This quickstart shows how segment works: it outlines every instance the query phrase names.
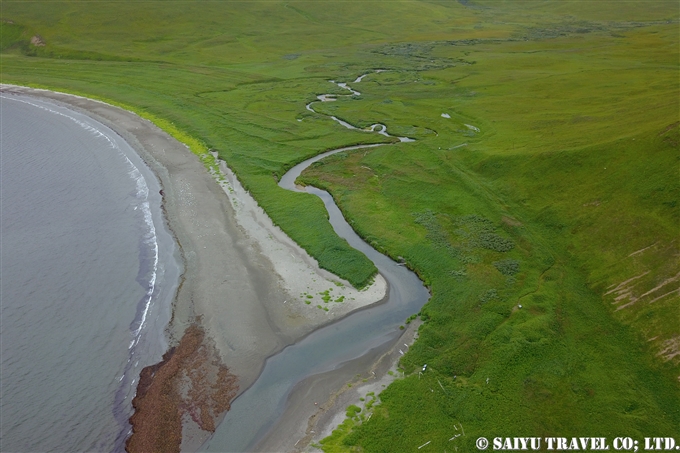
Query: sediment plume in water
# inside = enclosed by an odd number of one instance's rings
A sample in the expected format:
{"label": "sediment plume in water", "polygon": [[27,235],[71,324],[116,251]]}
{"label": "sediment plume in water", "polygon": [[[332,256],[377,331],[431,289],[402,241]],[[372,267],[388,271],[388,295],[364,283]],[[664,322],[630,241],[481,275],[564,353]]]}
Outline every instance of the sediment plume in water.
{"label": "sediment plume in water", "polygon": [[161,362],[144,368],[141,373],[136,395],[132,403],[135,412],[130,419],[132,434],[125,444],[127,453],[179,452],[182,438],[182,419],[185,414],[190,416],[201,429],[208,432],[214,432],[216,419],[230,408],[231,402],[238,390],[237,379],[220,360],[214,344],[206,339],[204,330],[196,323],[187,329],[178,345],[166,352]]}

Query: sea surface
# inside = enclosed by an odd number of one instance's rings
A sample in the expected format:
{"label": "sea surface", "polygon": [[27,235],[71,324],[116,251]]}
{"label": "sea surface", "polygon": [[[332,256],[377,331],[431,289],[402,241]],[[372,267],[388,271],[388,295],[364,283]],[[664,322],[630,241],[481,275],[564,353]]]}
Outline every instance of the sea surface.
{"label": "sea surface", "polygon": [[0,97],[0,182],[1,186],[0,277],[0,352],[0,450],[4,452],[35,452],[122,451],[130,428],[127,420],[132,413],[131,402],[141,368],[159,361],[167,346],[165,330],[171,315],[171,307],[182,270],[177,246],[163,219],[159,182],[133,149],[112,130],[80,113],[41,99],[2,93]]}

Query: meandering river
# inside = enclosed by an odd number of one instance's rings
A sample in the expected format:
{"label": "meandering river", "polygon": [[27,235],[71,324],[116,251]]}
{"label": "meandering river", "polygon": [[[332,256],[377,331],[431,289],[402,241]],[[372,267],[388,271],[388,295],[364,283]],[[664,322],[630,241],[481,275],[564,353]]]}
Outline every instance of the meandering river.
{"label": "meandering river", "polygon": [[[322,199],[329,214],[329,220],[337,234],[347,240],[350,245],[363,253],[374,263],[389,285],[389,294],[385,303],[355,312],[347,317],[316,331],[268,359],[261,375],[253,385],[236,399],[212,438],[201,449],[208,452],[241,452],[251,450],[259,440],[264,437],[284,411],[288,397],[297,383],[310,376],[339,368],[342,364],[355,359],[382,345],[393,342],[400,336],[399,326],[403,324],[406,318],[419,311],[429,298],[429,293],[415,274],[374,249],[360,238],[345,220],[329,193],[313,187],[299,188],[295,187],[295,180],[309,165],[332,154],[348,150],[392,145],[386,143],[338,148],[318,155],[295,166],[281,178],[279,185],[285,189],[310,193]],[[327,116],[345,127],[388,136],[386,126],[377,123],[363,130],[333,116]],[[318,95],[319,103],[333,100],[337,95]],[[336,83],[341,87],[359,94],[344,83]],[[414,141],[407,137],[398,137],[401,142]],[[310,102],[305,108],[317,114]],[[361,81],[365,75],[358,78],[355,82]]]}

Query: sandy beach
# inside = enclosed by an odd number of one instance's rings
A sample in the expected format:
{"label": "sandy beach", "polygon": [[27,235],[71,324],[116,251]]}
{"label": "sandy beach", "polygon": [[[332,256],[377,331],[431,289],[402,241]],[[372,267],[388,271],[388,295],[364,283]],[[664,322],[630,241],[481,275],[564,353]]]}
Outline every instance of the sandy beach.
{"label": "sandy beach", "polygon": [[[226,181],[219,182],[189,149],[152,124],[133,113],[101,102],[73,95],[6,85],[1,85],[2,92],[34,96],[49,99],[85,113],[116,131],[135,149],[158,177],[162,186],[166,219],[181,248],[185,270],[173,309],[173,318],[167,330],[171,343],[177,344],[188,327],[197,322],[201,324],[209,341],[213,343],[221,360],[237,378],[239,393],[252,384],[259,374],[266,358],[318,328],[363,307],[379,302],[386,297],[387,284],[379,274],[373,285],[362,291],[357,291],[346,282],[318,267],[317,262],[275,226],[264,212],[243,188],[224,162],[220,165]],[[344,295],[344,302],[324,304],[319,293],[327,290],[335,299]],[[316,305],[328,306],[327,312]]]}

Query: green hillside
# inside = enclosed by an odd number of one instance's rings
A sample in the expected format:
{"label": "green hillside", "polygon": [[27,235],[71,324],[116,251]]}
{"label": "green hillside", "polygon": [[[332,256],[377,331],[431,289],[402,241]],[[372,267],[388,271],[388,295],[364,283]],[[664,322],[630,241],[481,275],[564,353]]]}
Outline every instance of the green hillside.
{"label": "green hillside", "polygon": [[[328,269],[362,287],[376,271],[372,264],[333,233],[319,199],[278,189],[277,180],[290,166],[322,151],[348,145],[386,141],[384,136],[351,131],[304,108],[321,93],[345,94],[328,80],[351,83],[358,75],[371,72],[355,87],[362,95],[313,106],[359,127],[384,122],[391,134],[413,136],[417,141],[339,154],[316,164],[301,176],[304,182],[329,189],[355,229],[378,249],[405,260],[432,289],[432,298],[421,313],[420,338],[401,361],[407,376],[384,391],[368,422],[350,421],[322,445],[326,451],[411,452],[429,440],[428,451],[477,451],[473,441],[480,436],[628,436],[632,437],[673,436],[680,442],[680,154],[679,13],[676,1],[473,1],[237,2],[44,2],[2,1],[1,82],[46,87],[109,100],[156,119],[158,124],[193,144],[195,153],[217,150],[276,223]],[[461,424],[467,435],[449,441]],[[429,370],[420,377],[416,372],[426,362]]]}

